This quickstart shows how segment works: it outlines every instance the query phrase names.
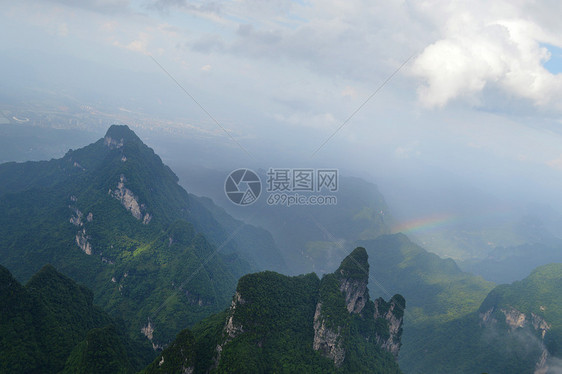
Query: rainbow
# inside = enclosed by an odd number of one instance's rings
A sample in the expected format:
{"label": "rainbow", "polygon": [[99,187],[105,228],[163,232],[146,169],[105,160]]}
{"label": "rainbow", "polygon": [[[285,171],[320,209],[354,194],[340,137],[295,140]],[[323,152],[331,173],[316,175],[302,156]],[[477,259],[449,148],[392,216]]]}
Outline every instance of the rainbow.
{"label": "rainbow", "polygon": [[404,222],[402,222],[391,228],[393,233],[401,232],[405,234],[412,233],[417,233],[425,231],[428,231],[455,223],[459,221],[458,217],[452,214],[448,213],[440,213],[429,216],[418,218]]}

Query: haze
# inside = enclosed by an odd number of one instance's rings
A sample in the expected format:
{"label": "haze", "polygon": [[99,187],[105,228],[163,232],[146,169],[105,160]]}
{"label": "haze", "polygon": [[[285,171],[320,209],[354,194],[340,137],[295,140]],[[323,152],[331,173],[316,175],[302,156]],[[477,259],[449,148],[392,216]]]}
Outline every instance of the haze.
{"label": "haze", "polygon": [[[39,153],[1,154],[1,161],[59,157],[70,147],[77,147],[100,137],[113,121],[128,124],[179,174],[183,184],[204,195],[204,182],[192,181],[180,170],[207,169],[226,173],[234,168],[305,167],[329,167],[376,183],[387,200],[397,222],[397,229],[425,241],[429,250],[461,260],[472,256],[431,238],[460,230],[475,232],[485,227],[501,227],[530,213],[556,237],[561,226],[562,136],[560,117],[562,110],[562,3],[550,1],[473,1],[469,3],[442,1],[262,1],[246,0],[215,2],[191,1],[24,1],[2,1],[0,52],[2,113],[54,112],[79,119],[56,126],[77,130],[73,137],[56,138],[58,144]],[[5,134],[7,142],[27,148],[29,139]],[[31,131],[44,139],[44,130],[36,123]],[[425,228],[414,222],[436,222]],[[503,244],[523,244],[503,238]]]}

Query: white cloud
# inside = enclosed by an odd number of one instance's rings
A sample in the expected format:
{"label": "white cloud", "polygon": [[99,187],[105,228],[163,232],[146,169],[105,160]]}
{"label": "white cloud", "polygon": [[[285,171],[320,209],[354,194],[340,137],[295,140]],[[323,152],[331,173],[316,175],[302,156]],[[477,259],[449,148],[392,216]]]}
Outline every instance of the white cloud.
{"label": "white cloud", "polygon": [[561,154],[558,158],[547,161],[546,164],[550,167],[557,170],[562,170],[562,156]]}
{"label": "white cloud", "polygon": [[134,52],[138,52],[146,55],[150,54],[148,47],[150,37],[149,33],[145,32],[140,32],[135,39],[128,43],[122,43],[118,41],[114,41],[113,44],[115,46],[127,49]]}
{"label": "white cloud", "polygon": [[348,97],[355,98],[358,96],[358,92],[357,91],[354,87],[348,86],[347,86],[342,90],[341,95],[344,97]]}
{"label": "white cloud", "polygon": [[60,36],[64,36],[62,37],[68,36],[69,30],[68,31],[68,26],[66,23],[63,23],[59,24],[57,30],[57,34]]}
{"label": "white cloud", "polygon": [[411,143],[406,145],[402,145],[397,147],[394,152],[395,157],[399,159],[406,159],[415,158],[421,156],[421,152],[417,149],[419,145],[419,141],[415,141]]}
{"label": "white cloud", "polygon": [[506,98],[515,97],[527,99],[534,105],[541,108],[562,110],[559,103],[562,98],[562,75],[554,75],[542,66],[550,57],[549,51],[541,44],[546,43],[562,47],[562,40],[554,30],[546,30],[541,26],[540,17],[531,18],[526,13],[523,4],[498,2],[502,6],[490,7],[488,2],[477,1],[446,6],[441,2],[435,0],[434,5],[441,3],[443,7],[435,7],[442,19],[449,19],[445,24],[437,25],[439,32],[438,40],[427,46],[416,60],[411,72],[424,81],[418,91],[420,101],[427,107],[442,107],[452,100],[460,98],[468,99],[472,104],[478,104],[482,93],[487,87],[503,94]]}
{"label": "white cloud", "polygon": [[279,113],[272,115],[273,119],[280,123],[289,124],[295,126],[300,126],[313,128],[318,129],[323,129],[333,131],[340,123],[336,119],[332,113],[327,112],[314,114],[308,113],[298,112],[286,115]]}

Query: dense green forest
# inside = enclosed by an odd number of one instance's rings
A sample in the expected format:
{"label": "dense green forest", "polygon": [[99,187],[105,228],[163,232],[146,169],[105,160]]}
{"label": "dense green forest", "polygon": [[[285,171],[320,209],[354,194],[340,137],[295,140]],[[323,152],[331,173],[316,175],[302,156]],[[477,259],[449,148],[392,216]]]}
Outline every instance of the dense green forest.
{"label": "dense green forest", "polygon": [[[279,253],[267,232],[235,220],[208,202],[190,195],[179,185],[176,175],[126,126],[112,126],[104,138],[84,148],[69,151],[63,158],[44,162],[8,163],[0,165],[0,252],[0,263],[7,267],[19,281],[25,282],[45,264],[50,263],[60,271],[92,289],[96,303],[113,316],[124,320],[132,338],[143,339],[148,335],[156,346],[169,343],[178,331],[227,306],[240,276],[265,265],[255,258],[279,259]],[[241,229],[245,234],[240,237],[230,234]],[[215,219],[215,215],[228,226],[224,227]],[[252,237],[254,241],[240,242]]]}
{"label": "dense green forest", "polygon": [[[325,206],[314,211],[319,214],[285,223],[295,235],[282,245],[296,244],[305,269],[319,256],[326,256],[318,273],[346,255],[341,243],[360,237],[357,249],[345,257],[335,272],[290,277],[265,269],[288,270],[270,232],[235,219],[208,199],[189,194],[179,185],[177,176],[127,126],[112,126],[103,139],[51,161],[0,164],[0,265],[0,344],[0,372],[90,373],[173,372],[238,372],[399,373],[396,356],[404,372],[413,373],[525,373],[554,366],[562,351],[561,264],[542,265],[522,281],[499,286],[461,270],[453,260],[440,258],[413,243],[403,234],[387,235],[389,218],[384,200],[371,185],[354,183],[350,189],[361,192],[354,200],[350,192],[344,209],[334,216]],[[283,210],[275,210],[275,215],[265,219],[270,224],[287,219]],[[372,203],[365,204],[364,198],[371,193]],[[324,235],[306,231],[313,226]],[[311,239],[324,236],[325,242]]]}
{"label": "dense green forest", "polygon": [[92,292],[56,271],[52,266],[46,265],[23,286],[14,278],[6,268],[0,266],[0,373],[58,373],[64,368],[65,372],[86,372],[81,369],[76,371],[78,367],[108,367],[111,371],[89,371],[98,373],[105,372],[115,372],[130,373],[143,367],[151,356],[151,347],[147,344],[140,344],[129,339],[122,322],[116,321],[94,304]]}
{"label": "dense green forest", "polygon": [[[477,372],[498,373],[524,373],[533,372],[546,346],[549,357],[560,356],[560,325],[562,321],[560,313],[562,278],[562,268],[560,264],[553,264],[540,267],[523,280],[509,285],[495,286],[479,277],[461,271],[453,260],[444,260],[413,243],[405,235],[397,234],[361,242],[371,257],[371,277],[377,280],[371,291],[372,296],[400,293],[408,300],[408,309],[405,316],[403,342],[399,358],[400,367],[407,373],[473,373]],[[514,310],[525,315],[526,322],[523,327],[513,329],[506,324],[506,315],[502,310],[509,312]],[[533,327],[533,315],[540,316],[550,326],[543,339],[540,335],[540,330]],[[491,309],[489,323],[484,323],[485,316]]]}
{"label": "dense green forest", "polygon": [[[343,283],[357,277],[366,282],[369,274],[363,271],[368,267],[366,251],[361,248],[352,252],[337,271],[320,279],[314,274],[289,277],[273,272],[263,272],[246,275],[240,279],[231,309],[211,317],[194,326],[192,330],[183,330],[171,345],[143,373],[178,373],[191,368],[197,373],[213,372],[220,373],[341,373],[400,373],[393,356],[381,346],[381,342],[390,337],[388,322],[384,317],[391,307],[398,306],[393,316],[401,320],[405,304],[404,299],[397,294],[389,303],[379,300],[377,304],[381,306],[380,315],[375,313],[375,303],[367,299],[369,294],[360,294],[366,298],[365,306],[360,313],[350,313],[346,307],[346,292],[339,289]],[[328,319],[333,330],[339,332],[345,357],[342,364],[335,364],[332,358],[313,348],[313,343],[320,333],[314,316],[320,302],[323,306],[320,318]]]}

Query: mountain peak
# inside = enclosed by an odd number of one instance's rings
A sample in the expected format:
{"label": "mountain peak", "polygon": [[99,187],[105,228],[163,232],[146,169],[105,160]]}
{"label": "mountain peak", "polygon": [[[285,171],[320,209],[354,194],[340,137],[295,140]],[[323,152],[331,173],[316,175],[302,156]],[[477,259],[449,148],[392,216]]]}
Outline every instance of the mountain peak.
{"label": "mountain peak", "polygon": [[[313,325],[314,331],[313,349],[320,352],[324,356],[332,360],[337,368],[342,367],[350,351],[350,346],[363,343],[363,339],[371,340],[384,350],[392,354],[395,361],[400,347],[403,318],[403,310],[405,306],[404,298],[397,294],[387,303],[381,298],[374,302],[369,300],[368,282],[369,276],[368,252],[362,247],[357,247],[343,261],[335,273],[325,275],[322,279],[320,286],[320,293],[315,312]],[[359,337],[350,335],[346,331],[348,325],[357,323],[366,326],[370,326],[370,332]]]}
{"label": "mountain peak", "polygon": [[352,251],[342,262],[336,273],[343,277],[348,278],[356,278],[363,279],[367,280],[369,275],[369,270],[368,255],[364,247],[358,247]]}
{"label": "mountain peak", "polygon": [[121,148],[126,142],[142,142],[138,136],[126,125],[116,125],[114,124],[108,129],[104,138],[104,144],[111,149]]}

